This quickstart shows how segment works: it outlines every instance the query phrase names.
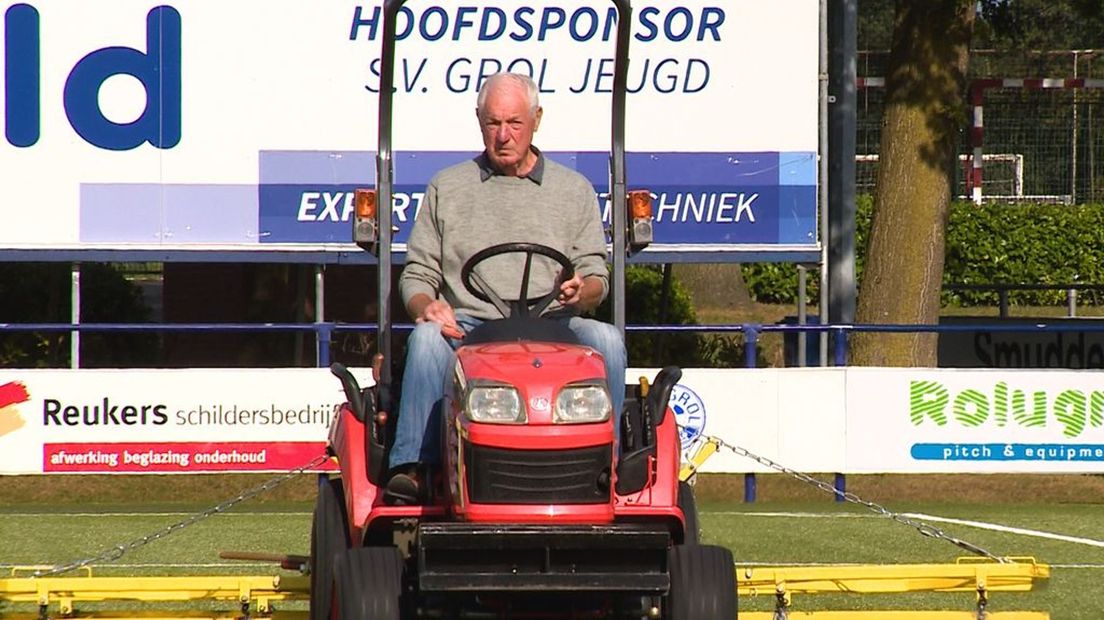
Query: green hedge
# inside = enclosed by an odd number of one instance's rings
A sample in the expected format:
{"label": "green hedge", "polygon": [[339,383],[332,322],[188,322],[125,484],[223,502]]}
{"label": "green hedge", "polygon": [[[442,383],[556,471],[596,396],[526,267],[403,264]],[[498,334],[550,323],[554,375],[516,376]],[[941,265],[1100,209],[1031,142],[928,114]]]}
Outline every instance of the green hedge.
{"label": "green hedge", "polygon": [[[977,206],[969,202],[955,202],[951,206],[946,245],[946,257],[943,281],[945,285],[1014,284],[1104,284],[1104,204],[1094,204],[1073,206],[1036,204],[1016,205],[996,204]],[[760,303],[796,304],[797,272],[795,264],[745,264],[743,273],[752,297]],[[860,196],[857,202],[856,226],[857,276],[861,280],[872,209],[872,197]],[[944,305],[964,306],[997,304],[997,293],[984,291],[945,291],[942,296]],[[1065,291],[1013,291],[1009,297],[1011,303],[1024,305],[1061,305],[1066,301]],[[818,298],[818,274],[811,270],[808,282],[808,298],[815,303]],[[1104,297],[1100,292],[1081,291],[1078,298],[1085,303],[1100,303]]]}

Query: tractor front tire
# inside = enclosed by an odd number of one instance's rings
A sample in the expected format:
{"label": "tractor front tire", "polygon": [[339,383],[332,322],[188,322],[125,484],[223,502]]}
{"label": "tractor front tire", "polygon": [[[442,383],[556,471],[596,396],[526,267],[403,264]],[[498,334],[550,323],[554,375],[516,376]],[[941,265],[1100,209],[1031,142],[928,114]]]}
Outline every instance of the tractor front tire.
{"label": "tractor front tire", "polygon": [[397,548],[389,546],[351,549],[337,559],[334,570],[334,595],[338,604],[336,617],[342,620],[401,620],[402,602],[402,583],[403,569],[402,558]]}
{"label": "tractor front tire", "polygon": [[737,617],[736,578],[733,557],[729,549],[711,545],[677,545],[669,550],[670,591],[666,599],[667,612],[665,616],[667,620],[730,620]]}
{"label": "tractor front tire", "polygon": [[310,564],[311,589],[310,594],[310,620],[327,620],[331,618],[331,609],[333,602],[332,586],[334,581],[334,564],[337,558],[345,553],[350,547],[349,531],[345,509],[344,495],[340,479],[332,478],[324,478],[319,484],[312,524]]}

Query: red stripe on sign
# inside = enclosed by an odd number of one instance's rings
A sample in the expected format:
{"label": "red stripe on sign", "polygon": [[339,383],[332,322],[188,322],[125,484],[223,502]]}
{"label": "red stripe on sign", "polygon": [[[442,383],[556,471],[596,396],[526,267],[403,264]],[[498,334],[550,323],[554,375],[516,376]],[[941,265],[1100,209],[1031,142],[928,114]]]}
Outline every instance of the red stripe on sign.
{"label": "red stripe on sign", "polygon": [[[325,442],[164,442],[160,443],[50,443],[43,446],[43,473],[159,473],[262,472],[290,471],[305,466],[324,453]],[[336,469],[334,462],[330,460],[309,471],[331,471]]]}
{"label": "red stripe on sign", "polygon": [[0,386],[0,408],[28,401],[30,397],[24,384],[20,382],[10,382]]}

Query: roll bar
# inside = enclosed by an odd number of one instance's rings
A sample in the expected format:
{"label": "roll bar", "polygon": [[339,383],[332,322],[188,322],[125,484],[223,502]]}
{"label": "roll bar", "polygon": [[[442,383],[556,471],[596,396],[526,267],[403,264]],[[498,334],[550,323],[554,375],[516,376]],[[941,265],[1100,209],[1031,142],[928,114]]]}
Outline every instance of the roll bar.
{"label": "roll bar", "polygon": [[[379,210],[378,253],[378,350],[386,360],[381,369],[380,385],[391,385],[391,338],[392,224],[393,185],[392,128],[395,56],[397,15],[407,0],[385,0],[383,7],[383,31],[378,108],[377,185]],[[630,0],[611,0],[618,11],[613,90],[609,192],[612,209],[612,247],[613,273],[612,290],[613,322],[624,335],[626,302],[624,298],[625,280],[627,211],[626,207],[625,118],[628,56],[631,28],[632,10]]]}

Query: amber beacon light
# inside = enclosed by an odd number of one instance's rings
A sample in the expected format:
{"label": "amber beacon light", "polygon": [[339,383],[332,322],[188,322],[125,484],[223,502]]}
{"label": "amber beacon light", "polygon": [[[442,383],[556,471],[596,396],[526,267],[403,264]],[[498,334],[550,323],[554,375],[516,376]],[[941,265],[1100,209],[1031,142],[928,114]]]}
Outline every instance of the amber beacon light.
{"label": "amber beacon light", "polygon": [[377,193],[375,189],[355,189],[355,208],[354,241],[358,244],[375,244],[378,240],[378,221],[377,217],[378,207]]}
{"label": "amber beacon light", "polygon": [[630,190],[628,194],[629,214],[631,219],[628,232],[629,243],[633,251],[639,251],[653,242],[653,214],[652,195],[649,190]]}

